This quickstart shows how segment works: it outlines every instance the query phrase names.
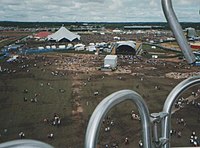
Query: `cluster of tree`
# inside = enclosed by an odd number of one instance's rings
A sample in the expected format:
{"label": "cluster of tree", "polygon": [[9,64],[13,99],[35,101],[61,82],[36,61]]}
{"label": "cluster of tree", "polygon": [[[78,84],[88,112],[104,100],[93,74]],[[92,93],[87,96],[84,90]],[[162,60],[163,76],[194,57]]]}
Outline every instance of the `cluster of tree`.
{"label": "cluster of tree", "polygon": [[[55,28],[59,27],[63,25],[70,28],[72,26],[78,27],[86,25],[94,26],[92,27],[99,28],[104,27],[110,29],[114,29],[118,28],[119,29],[123,29],[125,25],[126,26],[151,26],[153,27],[160,26],[165,29],[169,29],[169,25],[165,22],[23,22],[5,21],[0,21],[0,26],[3,27],[10,27],[27,28],[45,28],[43,27],[51,28]],[[200,23],[188,22],[182,22],[181,25],[183,28],[192,27],[198,30],[200,30]]]}

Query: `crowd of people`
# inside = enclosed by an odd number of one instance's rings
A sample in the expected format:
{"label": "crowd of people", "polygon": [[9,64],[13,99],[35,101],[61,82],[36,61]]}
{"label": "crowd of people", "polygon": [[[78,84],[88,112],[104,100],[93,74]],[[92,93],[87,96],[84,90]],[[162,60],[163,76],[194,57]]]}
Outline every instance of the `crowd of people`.
{"label": "crowd of people", "polygon": [[[46,70],[47,65],[53,66],[57,68],[56,70],[49,71],[51,76],[58,76],[63,77],[66,73],[62,71],[64,70],[71,71],[75,71],[74,75],[78,75],[78,72],[86,72],[87,75],[88,73],[88,79],[83,84],[83,86],[85,86],[90,82],[92,81],[90,76],[89,78],[90,71],[91,72],[93,72],[97,70],[95,68],[90,70],[90,66],[99,65],[99,61],[103,59],[102,57],[93,56],[89,55],[81,55],[77,56],[75,55],[72,57],[66,57],[58,55],[59,59],[57,58],[49,58],[45,56],[41,57],[37,56],[33,59],[33,63],[35,64],[27,63],[25,65],[24,60],[20,62],[21,66],[21,70],[25,70],[26,72],[30,72],[33,67],[35,67],[44,71]],[[26,102],[30,100],[32,103],[38,103],[40,98],[40,93],[36,92],[34,92],[30,99],[25,95],[32,91],[28,89],[24,89],[23,91],[24,95],[24,102]],[[116,124],[115,123],[116,121],[111,118],[109,116],[103,120],[104,130],[107,133],[111,131]],[[61,125],[61,119],[59,115],[54,113],[54,117],[51,119],[44,119],[44,123],[50,125],[58,127]],[[184,98],[180,98],[175,104],[175,108],[183,108],[181,107],[188,103]],[[197,134],[193,134],[190,138],[191,143],[195,145],[199,145],[198,138]],[[120,56],[120,58],[121,62],[126,61],[134,61],[134,57],[132,56]],[[172,129],[170,132],[173,135],[171,136],[175,135],[180,138],[182,137],[182,131],[178,130],[178,131]],[[140,120],[140,116],[132,110],[130,118],[131,117],[132,120]],[[185,118],[181,118],[177,120],[177,124],[183,126],[183,127],[187,125],[187,122],[183,119]],[[105,145],[106,148],[110,147],[115,148],[119,147],[117,142],[113,142],[115,143],[110,143]],[[125,136],[124,138],[123,136],[124,145],[130,145],[131,141],[129,137]],[[50,88],[54,87],[53,86],[50,82],[44,83],[45,82],[40,82],[40,87],[48,86]],[[3,73],[8,72],[12,72],[15,70],[15,74],[19,70],[15,68],[15,69],[5,70],[8,69],[3,67]],[[199,107],[200,105],[196,100],[191,101],[191,102],[195,107]],[[25,138],[25,132],[21,131],[20,130],[19,137],[20,138]],[[98,96],[101,92],[97,89],[96,91],[92,92],[94,96]],[[50,139],[54,139],[54,133],[50,133],[46,136]],[[37,64],[39,58],[41,60],[44,62],[43,66],[39,66],[39,64]],[[124,77],[120,75],[116,78],[122,81]],[[159,90],[160,87],[157,85],[153,86],[155,90]],[[138,144],[141,148],[143,146],[141,139],[138,143]],[[64,93],[65,89],[60,88],[59,91],[60,93]],[[199,92],[196,93],[192,94],[194,98],[195,97],[197,96]],[[131,66],[126,66],[127,70],[131,69]],[[143,77],[146,75],[142,75],[141,81],[143,81]],[[145,67],[141,66],[140,68],[141,70]],[[104,77],[103,75],[102,79],[103,81]],[[139,89],[139,84],[137,88]],[[149,64],[148,62],[145,64]],[[133,72],[134,68],[132,68]]]}

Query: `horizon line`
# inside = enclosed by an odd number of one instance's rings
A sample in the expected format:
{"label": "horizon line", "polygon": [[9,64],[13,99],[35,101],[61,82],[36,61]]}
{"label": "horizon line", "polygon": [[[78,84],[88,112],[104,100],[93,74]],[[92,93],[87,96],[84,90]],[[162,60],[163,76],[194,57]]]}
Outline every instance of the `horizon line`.
{"label": "horizon line", "polygon": [[[5,20],[7,21],[1,21],[0,19],[0,22],[9,22],[13,23],[11,22],[16,23],[169,23],[166,21],[9,21]],[[200,23],[200,22],[190,21],[180,21],[180,23]]]}

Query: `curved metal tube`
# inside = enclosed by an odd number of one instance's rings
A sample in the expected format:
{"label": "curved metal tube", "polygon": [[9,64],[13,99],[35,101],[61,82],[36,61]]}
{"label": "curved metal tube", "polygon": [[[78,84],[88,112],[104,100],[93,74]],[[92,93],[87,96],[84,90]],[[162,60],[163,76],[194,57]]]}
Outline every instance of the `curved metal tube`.
{"label": "curved metal tube", "polygon": [[0,144],[0,148],[53,148],[53,147],[45,143],[39,141],[33,140],[14,140],[12,141],[11,141]]}
{"label": "curved metal tube", "polygon": [[185,57],[188,63],[191,64],[195,62],[196,60],[194,55],[189,45],[188,44],[181,27],[176,16],[174,11],[173,8],[171,0],[160,0],[162,1],[162,5],[163,11],[168,22],[172,31],[173,31],[175,37],[179,45],[179,46],[182,50],[183,54]]}
{"label": "curved metal tube", "polygon": [[129,90],[121,90],[110,95],[100,102],[100,103],[96,108],[93,113],[91,117],[87,128],[85,140],[85,148],[95,148],[97,143],[100,127],[100,125],[105,116],[111,108],[120,103],[126,100],[130,100],[134,102],[137,105],[141,119],[143,131],[143,143],[145,148],[151,148],[152,144],[151,143],[151,127],[150,122],[149,111],[146,105],[146,104],[140,95],[133,91]]}
{"label": "curved metal tube", "polygon": [[[171,116],[172,108],[176,100],[183,92],[191,87],[196,85],[199,84],[200,84],[200,76],[195,76],[197,77],[192,77],[185,80],[180,83],[171,91],[166,100],[163,107],[163,112],[168,114],[169,115],[165,117],[162,121],[162,137],[165,139],[169,139],[170,137],[170,132],[169,134],[171,127]],[[169,148],[170,146],[170,145],[168,142],[165,146],[164,144],[164,148]]]}

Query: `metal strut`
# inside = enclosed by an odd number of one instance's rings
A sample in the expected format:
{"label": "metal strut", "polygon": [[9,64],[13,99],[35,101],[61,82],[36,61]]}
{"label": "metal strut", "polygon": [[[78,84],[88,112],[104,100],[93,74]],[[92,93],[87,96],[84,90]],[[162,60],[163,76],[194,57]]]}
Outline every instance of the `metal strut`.
{"label": "metal strut", "polygon": [[[162,137],[165,139],[170,139],[171,122],[171,116],[172,108],[175,102],[180,95],[185,91],[191,87],[195,86],[200,84],[200,76],[195,76],[197,77],[192,77],[185,80],[180,83],[171,91],[166,100],[163,107],[163,113],[165,113],[169,115],[164,118],[163,117],[162,124]],[[168,148],[170,147],[170,143],[168,143],[162,148]]]}
{"label": "metal strut", "polygon": [[136,105],[138,108],[141,119],[143,132],[143,144],[144,148],[150,148],[152,147],[151,132],[150,120],[149,111],[142,97],[137,93],[131,90],[122,90],[112,94],[107,97],[102,101],[100,103],[96,108],[93,113],[91,117],[88,125],[87,128],[85,140],[85,148],[95,148],[97,143],[101,123],[105,116],[111,108],[120,103],[126,100],[129,100],[136,104]]}
{"label": "metal strut", "polygon": [[191,64],[195,63],[196,59],[195,60],[195,56],[192,51],[185,37],[182,29],[180,23],[179,23],[174,11],[173,8],[171,0],[161,0],[162,4],[163,11],[167,20],[168,24],[169,24],[172,31],[183,53],[183,54],[185,57],[188,63]]}
{"label": "metal strut", "polygon": [[0,144],[0,148],[54,148],[50,145],[39,141],[34,140],[30,140],[26,139],[28,140],[15,140],[7,142]]}
{"label": "metal strut", "polygon": [[167,115],[168,117],[168,114],[163,112],[159,112],[161,113],[151,113],[150,118],[151,116],[151,122],[153,125],[153,139],[154,137],[153,141],[156,148],[159,148],[164,145],[169,141],[169,139],[161,137],[158,137],[161,135],[158,135],[158,127],[160,127],[161,122]]}

